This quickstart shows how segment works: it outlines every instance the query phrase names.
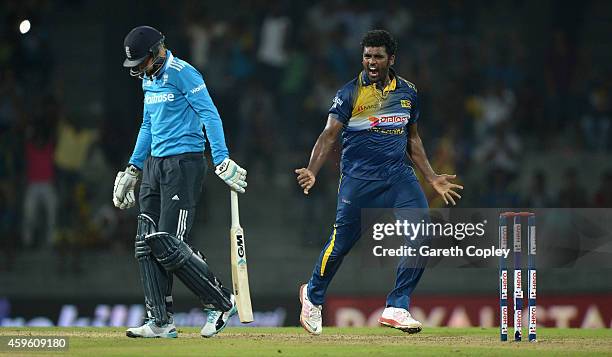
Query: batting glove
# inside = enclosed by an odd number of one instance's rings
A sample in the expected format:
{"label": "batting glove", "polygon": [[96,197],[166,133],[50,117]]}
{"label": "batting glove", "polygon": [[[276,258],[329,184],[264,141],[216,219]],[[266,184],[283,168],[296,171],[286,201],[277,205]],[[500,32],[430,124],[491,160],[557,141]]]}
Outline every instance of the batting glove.
{"label": "batting glove", "polygon": [[240,193],[244,193],[247,185],[246,179],[247,171],[236,164],[232,159],[226,158],[223,162],[216,166],[215,172],[231,189]]}
{"label": "batting glove", "polygon": [[133,207],[135,204],[135,195],[134,191],[139,177],[140,171],[136,166],[130,165],[123,171],[118,172],[114,183],[113,200],[115,207],[122,209],[127,209]]}

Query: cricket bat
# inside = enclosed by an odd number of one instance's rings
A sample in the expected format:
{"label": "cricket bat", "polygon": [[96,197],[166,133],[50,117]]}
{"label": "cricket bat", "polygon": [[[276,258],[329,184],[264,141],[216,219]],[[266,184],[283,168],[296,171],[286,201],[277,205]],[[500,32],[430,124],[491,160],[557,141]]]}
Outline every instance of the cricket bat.
{"label": "cricket bat", "polygon": [[231,223],[230,236],[231,258],[231,263],[233,290],[235,297],[239,318],[242,323],[249,323],[253,321],[253,314],[252,310],[249,286],[246,254],[245,245],[244,233],[243,229],[240,225],[239,218],[238,193],[231,189]]}

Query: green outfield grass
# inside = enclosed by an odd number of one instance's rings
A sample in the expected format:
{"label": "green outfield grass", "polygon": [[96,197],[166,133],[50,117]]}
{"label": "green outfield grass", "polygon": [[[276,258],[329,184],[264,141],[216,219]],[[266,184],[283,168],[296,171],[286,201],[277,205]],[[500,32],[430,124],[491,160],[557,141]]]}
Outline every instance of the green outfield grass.
{"label": "green outfield grass", "polygon": [[322,336],[310,336],[299,327],[291,328],[229,328],[216,337],[208,339],[200,338],[198,328],[179,328],[179,339],[132,339],[125,337],[123,328],[0,328],[0,336],[17,335],[25,336],[50,335],[69,337],[70,350],[62,352],[29,352],[25,353],[9,352],[10,356],[57,355],[98,357],[103,356],[268,356],[354,356],[358,355],[401,356],[411,353],[419,355],[452,356],[470,355],[511,355],[515,356],[530,355],[583,355],[587,356],[602,355],[612,355],[612,329],[602,329],[588,330],[540,328],[538,332],[538,343],[520,342],[499,342],[498,329],[464,328],[426,328],[420,334],[410,335],[388,328],[325,328]]}

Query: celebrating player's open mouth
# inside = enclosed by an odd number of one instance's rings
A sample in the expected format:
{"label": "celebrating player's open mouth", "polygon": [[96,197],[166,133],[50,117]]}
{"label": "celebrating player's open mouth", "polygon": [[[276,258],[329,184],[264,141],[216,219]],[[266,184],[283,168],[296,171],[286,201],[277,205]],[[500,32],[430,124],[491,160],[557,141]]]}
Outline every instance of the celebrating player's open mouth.
{"label": "celebrating player's open mouth", "polygon": [[368,70],[368,74],[371,80],[375,81],[378,80],[378,73],[379,73],[377,68],[375,67],[369,67]]}

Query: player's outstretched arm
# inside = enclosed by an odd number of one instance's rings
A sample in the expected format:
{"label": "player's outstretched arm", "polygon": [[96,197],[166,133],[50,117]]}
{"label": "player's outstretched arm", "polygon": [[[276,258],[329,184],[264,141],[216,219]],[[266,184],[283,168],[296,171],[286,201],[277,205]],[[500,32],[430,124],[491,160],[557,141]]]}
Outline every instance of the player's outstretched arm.
{"label": "player's outstretched arm", "polygon": [[436,174],[428,161],[422,141],[418,133],[417,124],[414,123],[409,126],[409,155],[411,159],[424,176],[424,177],[443,198],[447,205],[450,201],[454,206],[456,203],[455,198],[459,199],[462,197],[454,189],[463,189],[463,186],[452,183],[450,180],[456,178],[456,175]]}
{"label": "player's outstretched arm", "polygon": [[308,166],[307,168],[301,168],[294,170],[297,175],[297,180],[303,191],[306,196],[314,185],[316,180],[316,176],[324,163],[329,153],[333,148],[344,125],[339,121],[332,117],[328,117],[326,126],[318,138],[313,148]]}

